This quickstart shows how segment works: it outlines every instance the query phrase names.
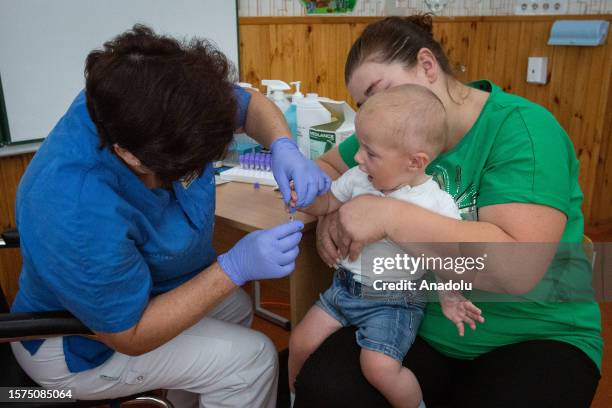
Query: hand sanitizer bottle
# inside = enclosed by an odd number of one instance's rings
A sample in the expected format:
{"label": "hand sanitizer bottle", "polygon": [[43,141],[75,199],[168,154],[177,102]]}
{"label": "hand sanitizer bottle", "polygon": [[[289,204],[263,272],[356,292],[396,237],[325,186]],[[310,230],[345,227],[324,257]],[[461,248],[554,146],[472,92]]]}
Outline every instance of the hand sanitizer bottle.
{"label": "hand sanitizer bottle", "polygon": [[284,115],[290,130],[292,139],[297,142],[297,107],[298,101],[304,99],[304,95],[300,91],[300,81],[290,82],[291,85],[295,85],[296,92],[292,94],[291,103]]}
{"label": "hand sanitizer bottle", "polygon": [[318,95],[315,93],[308,93],[304,99],[298,100],[297,105],[297,140],[298,148],[306,158],[310,159],[310,140],[309,131],[310,127],[330,122],[331,120],[331,114],[323,105],[318,102]]}
{"label": "hand sanitizer bottle", "polygon": [[291,88],[289,85],[282,81],[278,80],[262,80],[262,84],[267,87],[267,92],[266,96],[274,102],[284,115],[290,104],[286,97],[284,93],[285,90],[290,90]]}

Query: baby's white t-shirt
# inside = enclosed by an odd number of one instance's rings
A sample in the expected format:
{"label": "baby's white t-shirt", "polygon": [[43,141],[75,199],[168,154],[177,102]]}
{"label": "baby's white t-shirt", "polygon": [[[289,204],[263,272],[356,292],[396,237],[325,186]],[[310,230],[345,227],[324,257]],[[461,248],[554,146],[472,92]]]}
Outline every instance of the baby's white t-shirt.
{"label": "baby's white t-shirt", "polygon": [[[435,181],[430,178],[425,182],[414,187],[404,186],[388,194],[383,193],[375,188],[368,179],[368,175],[356,166],[350,169],[332,183],[331,192],[339,201],[346,202],[358,196],[366,194],[384,197],[389,197],[411,203],[439,214],[455,219],[461,219],[457,205],[451,195],[441,189]],[[385,239],[365,246],[360,256],[354,261],[350,261],[348,257],[342,260],[340,265],[355,274],[354,279],[370,286],[375,279],[380,279],[389,282],[420,279],[425,272],[425,270],[408,271],[404,269],[384,269],[384,273],[378,274],[373,273],[373,266],[374,258],[396,258],[397,254],[405,255],[405,251],[390,240]],[[359,222],[369,222],[365,219]]]}

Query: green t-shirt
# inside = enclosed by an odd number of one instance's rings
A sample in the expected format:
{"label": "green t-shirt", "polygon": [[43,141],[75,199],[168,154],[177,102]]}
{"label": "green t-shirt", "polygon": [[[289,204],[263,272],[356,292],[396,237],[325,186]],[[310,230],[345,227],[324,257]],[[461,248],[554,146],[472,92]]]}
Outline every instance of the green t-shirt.
{"label": "green t-shirt", "polygon": [[[482,111],[473,126],[457,145],[434,160],[426,169],[455,200],[465,220],[478,220],[478,208],[490,205],[515,202],[546,205],[562,211],[568,218],[562,238],[559,248],[544,279],[522,301],[502,302],[476,302],[487,322],[478,326],[476,331],[466,330],[464,338],[459,336],[453,323],[445,318],[438,303],[429,303],[418,334],[439,351],[453,358],[471,359],[500,346],[528,340],[549,339],[567,342],[583,350],[601,369],[602,347],[600,310],[598,304],[593,300],[549,302],[537,295],[556,285],[564,285],[571,290],[578,286],[585,291],[591,291],[591,268],[582,251],[576,251],[583,238],[582,194],[578,181],[579,166],[572,143],[563,129],[550,112],[538,105],[518,96],[506,93],[490,81],[476,81],[469,86],[491,93]],[[355,166],[354,156],[358,149],[358,141],[354,135],[339,145],[339,154],[349,167]],[[568,270],[572,273],[557,273]]]}

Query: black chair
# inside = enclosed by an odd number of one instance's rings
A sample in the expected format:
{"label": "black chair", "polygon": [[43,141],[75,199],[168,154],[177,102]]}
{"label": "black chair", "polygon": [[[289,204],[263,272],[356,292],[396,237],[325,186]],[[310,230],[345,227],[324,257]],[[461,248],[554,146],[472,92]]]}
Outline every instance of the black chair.
{"label": "black chair", "polygon": [[[0,285],[0,359],[2,366],[0,373],[0,387],[40,387],[21,368],[14,356],[8,342],[70,335],[93,334],[85,325],[68,312],[62,312],[10,313],[7,301]],[[79,400],[71,402],[53,403],[46,402],[36,403],[10,403],[10,408],[59,408],[94,407],[108,405],[112,407],[119,407],[124,401],[133,404],[144,404],[165,408],[173,408],[172,404],[163,397],[152,392],[147,392],[115,399],[99,400]],[[1,234],[0,243],[0,248],[19,248],[19,236],[17,230],[8,230]]]}

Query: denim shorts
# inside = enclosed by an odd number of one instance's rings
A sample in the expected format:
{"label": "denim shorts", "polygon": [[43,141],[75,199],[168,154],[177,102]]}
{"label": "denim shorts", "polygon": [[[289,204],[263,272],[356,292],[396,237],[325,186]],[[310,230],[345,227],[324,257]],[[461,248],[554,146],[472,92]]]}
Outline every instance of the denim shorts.
{"label": "denim shorts", "polygon": [[362,348],[382,353],[402,362],[414,340],[424,314],[425,302],[416,294],[412,291],[407,290],[403,291],[378,290],[355,281],[353,273],[340,267],[334,274],[332,286],[322,294],[316,304],[318,306],[344,326],[357,326],[356,338],[358,345]]}

